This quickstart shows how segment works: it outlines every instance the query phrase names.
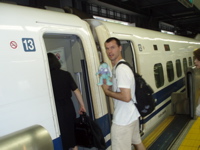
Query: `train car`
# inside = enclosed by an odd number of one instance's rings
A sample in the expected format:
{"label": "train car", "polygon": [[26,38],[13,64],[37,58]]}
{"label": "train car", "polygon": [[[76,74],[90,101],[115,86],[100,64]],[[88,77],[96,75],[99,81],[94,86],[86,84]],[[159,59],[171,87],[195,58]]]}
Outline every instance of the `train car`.
{"label": "train car", "polygon": [[[102,129],[108,150],[111,149],[110,131],[112,111],[113,113],[112,100],[106,97],[101,88],[98,84],[99,78],[96,73],[101,62],[106,62],[111,66],[105,52],[104,43],[106,39],[113,36],[119,38],[123,47],[123,57],[134,67],[137,72],[141,74],[154,90],[154,95],[157,105],[155,111],[147,117],[141,119],[142,130],[144,137],[149,134],[151,130],[165,118],[171,114],[171,93],[184,91],[184,72],[188,66],[192,66],[192,50],[200,46],[200,42],[193,39],[172,35],[168,35],[154,31],[94,20],[82,20],[77,16],[65,13],[27,7],[9,4],[0,3],[0,37],[1,41],[0,56],[0,119],[1,123],[0,128],[0,137],[37,124],[43,126],[50,134],[55,150],[62,150],[59,127],[58,123],[48,62],[47,53],[51,52],[57,55],[62,65],[62,69],[70,72],[75,80],[82,93],[87,110],[87,114],[95,120],[96,120]],[[72,97],[76,110],[78,110],[78,105],[74,96]],[[79,149],[88,149],[80,147]]]}
{"label": "train car", "polygon": [[[75,80],[82,93],[85,105],[87,109],[87,114],[98,122],[102,128],[107,143],[109,141],[110,125],[108,125],[109,121],[105,96],[100,86],[97,85],[99,77],[95,75],[98,70],[99,64],[98,54],[96,48],[91,32],[87,23],[76,16],[69,14],[41,9],[32,8],[8,4],[0,3],[0,34],[1,43],[0,54],[0,111],[0,137],[4,136],[19,130],[35,125],[39,125],[45,128],[50,134],[55,150],[62,150],[59,127],[57,117],[51,80],[48,62],[47,53],[50,52],[54,53],[59,59],[62,65],[62,69],[70,72]],[[79,107],[73,94],[73,101],[77,111]],[[79,115],[77,112],[77,118]]]}
{"label": "train car", "polygon": [[171,97],[172,92],[182,92],[185,90],[185,86],[184,79],[186,70],[187,72],[187,67],[191,67],[193,64],[193,55],[192,53],[194,49],[200,47],[200,42],[194,39],[183,37],[175,35],[171,35],[159,32],[135,27],[118,24],[114,23],[101,21],[92,19],[88,19],[87,21],[90,25],[95,41],[99,48],[99,50],[102,55],[103,60],[111,65],[109,60],[106,55],[106,51],[104,47],[104,43],[107,38],[112,37],[116,37],[121,40],[122,48],[122,53],[123,57],[134,69],[137,72],[144,77],[147,82],[153,88],[154,92],[154,96],[156,103],[156,108],[153,113],[144,118],[141,118],[141,130],[144,138],[161,122],[167,117],[172,114]]}

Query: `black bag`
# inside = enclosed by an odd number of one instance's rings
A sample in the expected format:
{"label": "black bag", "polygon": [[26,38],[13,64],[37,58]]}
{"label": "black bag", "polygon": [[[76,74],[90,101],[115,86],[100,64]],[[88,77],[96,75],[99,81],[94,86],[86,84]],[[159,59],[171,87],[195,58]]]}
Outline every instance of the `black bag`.
{"label": "black bag", "polygon": [[133,73],[135,78],[135,94],[137,103],[135,103],[136,106],[141,116],[144,117],[150,114],[155,108],[155,101],[152,95],[154,92],[152,88],[146,82],[142,76],[137,73],[135,73],[131,66],[126,62],[125,61],[121,61],[117,64],[116,69],[119,64],[124,64],[128,66],[129,66]]}
{"label": "black bag", "polygon": [[84,113],[78,118],[76,118],[75,125],[75,130],[76,144],[79,146],[85,147],[89,148],[94,147],[101,149],[106,149],[106,146],[103,134],[100,128],[97,123]]}

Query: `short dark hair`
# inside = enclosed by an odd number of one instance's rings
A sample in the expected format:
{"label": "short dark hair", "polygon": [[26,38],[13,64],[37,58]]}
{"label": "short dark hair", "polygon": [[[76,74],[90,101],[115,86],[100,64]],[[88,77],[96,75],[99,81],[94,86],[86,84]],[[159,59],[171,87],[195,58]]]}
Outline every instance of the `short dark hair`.
{"label": "short dark hair", "polygon": [[59,61],[56,56],[52,53],[48,53],[47,56],[48,54],[48,58],[50,70],[54,70],[62,68],[61,67],[61,65]]}
{"label": "short dark hair", "polygon": [[197,49],[193,51],[194,57],[196,59],[200,61],[200,48]]}
{"label": "short dark hair", "polygon": [[108,43],[112,41],[116,41],[117,45],[120,46],[121,46],[120,40],[114,37],[112,37],[108,38],[105,42],[106,43]]}

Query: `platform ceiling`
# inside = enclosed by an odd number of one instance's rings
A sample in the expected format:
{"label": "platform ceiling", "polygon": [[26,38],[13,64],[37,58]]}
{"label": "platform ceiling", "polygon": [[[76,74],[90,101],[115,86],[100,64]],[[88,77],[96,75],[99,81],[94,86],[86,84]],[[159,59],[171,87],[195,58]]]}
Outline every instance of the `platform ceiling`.
{"label": "platform ceiling", "polygon": [[193,5],[185,2],[190,0],[139,0],[98,0],[101,2],[105,3],[122,8],[148,17],[158,21],[164,22],[174,26],[175,27],[181,30],[194,32],[194,34],[199,33],[200,33],[200,0],[193,0]]}

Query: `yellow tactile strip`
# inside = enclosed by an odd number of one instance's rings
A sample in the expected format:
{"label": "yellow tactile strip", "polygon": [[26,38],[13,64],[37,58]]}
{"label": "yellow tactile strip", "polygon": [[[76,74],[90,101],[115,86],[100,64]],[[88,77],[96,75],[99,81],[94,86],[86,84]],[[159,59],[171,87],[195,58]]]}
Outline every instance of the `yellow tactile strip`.
{"label": "yellow tactile strip", "polygon": [[179,148],[177,149],[180,150],[200,150],[200,117],[198,117],[196,121],[194,123],[190,129],[188,133],[182,142]]}
{"label": "yellow tactile strip", "polygon": [[146,137],[143,141],[143,143],[146,148],[150,147],[150,146],[159,136],[173,120],[175,116],[170,116],[167,118],[162,122],[161,123],[155,130],[154,128],[154,131]]}

